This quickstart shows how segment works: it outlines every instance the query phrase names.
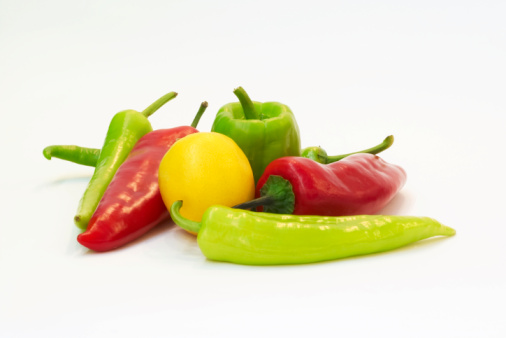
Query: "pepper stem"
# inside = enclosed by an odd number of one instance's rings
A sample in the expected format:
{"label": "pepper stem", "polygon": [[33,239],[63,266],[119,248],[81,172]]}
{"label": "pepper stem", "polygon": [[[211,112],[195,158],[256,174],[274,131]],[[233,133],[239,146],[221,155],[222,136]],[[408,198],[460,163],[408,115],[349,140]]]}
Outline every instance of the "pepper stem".
{"label": "pepper stem", "polygon": [[203,114],[207,108],[208,107],[208,103],[205,101],[203,102],[202,102],[198,111],[192,123],[191,122],[191,127],[196,128]]}
{"label": "pepper stem", "polygon": [[177,96],[177,92],[170,92],[161,97],[145,109],[141,114],[142,114],[146,117],[150,116],[166,103],[171,100]]}
{"label": "pepper stem", "polygon": [[182,205],[182,200],[177,200],[179,201],[174,202],[170,208],[170,215],[175,224],[177,224],[177,225],[185,230],[195,233],[199,232],[201,227],[201,223],[193,221],[190,220],[183,217],[180,213],[180,209]]}
{"label": "pepper stem", "polygon": [[260,190],[260,197],[256,199],[235,206],[232,208],[243,209],[249,209],[263,206],[263,211],[265,212],[281,214],[292,214],[295,206],[295,197],[291,183],[282,177],[277,175],[270,175]]}
{"label": "pepper stem", "polygon": [[254,119],[258,119],[258,115],[256,111],[255,107],[252,101],[246,92],[242,87],[239,87],[233,90],[234,93],[239,100],[243,109],[244,114],[245,118],[249,120]]}
{"label": "pepper stem", "polygon": [[43,154],[45,158],[49,160],[53,157],[83,165],[94,167],[96,166],[100,153],[100,149],[82,147],[75,145],[53,145],[47,147],[43,149]]}
{"label": "pepper stem", "polygon": [[377,154],[389,148],[393,143],[394,139],[393,135],[390,135],[385,138],[382,143],[378,144],[379,145],[364,150],[351,153],[333,156],[328,156],[327,159],[327,163],[331,163],[336,162],[344,158],[354,154],[361,153]]}
{"label": "pepper stem", "polygon": [[363,150],[346,154],[333,156],[328,156],[326,152],[323,148],[317,146],[304,148],[301,152],[301,157],[309,158],[319,163],[323,164],[327,164],[339,161],[340,160],[351,155],[361,153],[377,154],[389,148],[393,144],[394,138],[392,134],[383,140],[383,142],[376,146]]}
{"label": "pepper stem", "polygon": [[248,210],[249,209],[255,208],[256,209],[257,207],[271,205],[275,203],[276,199],[274,196],[270,195],[265,195],[267,196],[262,196],[258,198],[232,207],[232,208]]}

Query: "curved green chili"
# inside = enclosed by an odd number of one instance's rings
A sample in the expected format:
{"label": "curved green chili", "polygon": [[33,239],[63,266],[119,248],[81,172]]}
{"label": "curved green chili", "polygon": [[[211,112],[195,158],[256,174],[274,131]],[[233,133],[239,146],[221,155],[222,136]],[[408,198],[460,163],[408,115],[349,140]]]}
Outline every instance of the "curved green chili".
{"label": "curved green chili", "polygon": [[206,210],[200,223],[187,220],[178,213],[183,202],[177,201],[171,206],[170,213],[173,221],[179,226],[192,232],[197,232],[198,245],[205,256],[212,260],[253,265],[270,265],[311,263],[379,252],[395,249],[423,239],[435,236],[451,236],[455,234],[455,230],[427,217],[365,215],[359,216],[333,217],[285,215],[249,211],[219,206],[213,206]]}
{"label": "curved green chili", "polygon": [[94,173],[79,203],[74,222],[80,229],[85,230],[87,225],[106,189],[120,165],[122,164],[138,140],[147,133],[153,130],[147,117],[151,115],[164,104],[177,96],[177,93],[172,92],[163,96],[152,104],[141,113],[134,110],[127,110],[117,113],[111,121],[108,130],[104,143],[99,155]]}

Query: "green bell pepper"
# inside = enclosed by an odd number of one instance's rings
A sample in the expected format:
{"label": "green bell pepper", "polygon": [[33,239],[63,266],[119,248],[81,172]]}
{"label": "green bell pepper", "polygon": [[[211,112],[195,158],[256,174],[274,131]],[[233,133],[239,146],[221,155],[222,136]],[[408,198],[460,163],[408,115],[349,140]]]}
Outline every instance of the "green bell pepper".
{"label": "green bell pepper", "polygon": [[267,102],[263,103],[252,101],[242,86],[233,90],[239,101],[227,104],[220,108],[213,123],[211,131],[225,134],[234,140],[247,156],[253,171],[255,182],[260,178],[268,164],[278,158],[286,156],[300,156],[300,141],[299,128],[293,113],[288,106],[277,102]]}

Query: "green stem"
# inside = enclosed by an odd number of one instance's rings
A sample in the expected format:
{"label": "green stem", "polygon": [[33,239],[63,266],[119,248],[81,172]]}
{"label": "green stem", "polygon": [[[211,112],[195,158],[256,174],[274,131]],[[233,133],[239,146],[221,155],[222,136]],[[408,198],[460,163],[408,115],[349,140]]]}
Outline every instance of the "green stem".
{"label": "green stem", "polygon": [[202,102],[200,107],[192,123],[191,122],[191,127],[196,128],[199,122],[201,117],[207,108],[208,107],[208,103],[205,101],[203,102]]}
{"label": "green stem", "polygon": [[180,209],[182,205],[182,201],[180,200],[175,202],[174,202],[170,208],[170,214],[173,221],[180,227],[186,230],[194,233],[198,233],[199,232],[201,227],[201,223],[193,221],[190,220],[183,217],[180,213]]}
{"label": "green stem", "polygon": [[154,102],[141,113],[142,114],[146,117],[150,116],[166,103],[171,100],[177,96],[177,92],[170,92],[161,97],[157,100]]}
{"label": "green stem", "polygon": [[385,138],[382,143],[381,143],[376,146],[364,150],[346,154],[333,156],[328,156],[327,159],[327,163],[332,163],[340,160],[351,155],[361,153],[377,154],[389,148],[393,143],[394,139],[393,135],[390,135]]}
{"label": "green stem", "polygon": [[246,92],[242,87],[239,87],[234,90],[234,93],[239,100],[243,109],[244,114],[245,118],[249,120],[252,119],[258,119],[258,115],[256,111],[255,107],[252,101]]}
{"label": "green stem", "polygon": [[232,207],[234,208],[248,210],[254,208],[255,211],[257,207],[262,206],[268,206],[273,204],[277,202],[277,198],[275,196],[271,195],[266,195],[255,199]]}
{"label": "green stem", "polygon": [[94,167],[96,166],[100,153],[100,149],[89,148],[81,147],[74,145],[52,145],[44,148],[43,153],[44,157],[49,160],[53,157],[83,165]]}
{"label": "green stem", "polygon": [[291,183],[282,177],[277,175],[270,175],[260,190],[260,197],[256,199],[235,206],[232,208],[243,209],[247,209],[245,210],[262,206],[264,212],[283,214],[293,214],[295,203],[295,195]]}

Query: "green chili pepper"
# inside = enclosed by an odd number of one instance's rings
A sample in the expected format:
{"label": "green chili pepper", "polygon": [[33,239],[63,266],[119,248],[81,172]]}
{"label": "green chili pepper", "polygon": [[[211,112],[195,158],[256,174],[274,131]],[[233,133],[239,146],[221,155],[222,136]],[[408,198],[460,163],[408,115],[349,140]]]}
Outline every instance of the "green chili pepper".
{"label": "green chili pepper", "polygon": [[284,215],[249,211],[219,206],[214,206],[207,209],[200,223],[183,218],[179,212],[182,202],[178,201],[171,206],[170,213],[175,223],[186,230],[198,233],[197,237],[198,245],[205,256],[212,260],[252,265],[270,265],[311,263],[392,250],[423,239],[435,236],[451,236],[455,234],[455,230],[427,217],[389,216],[368,215],[339,217],[306,216]]}
{"label": "green chili pepper", "polygon": [[43,154],[49,161],[53,157],[76,163],[77,164],[95,167],[98,161],[100,153],[100,149],[89,148],[72,145],[53,145],[47,147],[43,149]]}
{"label": "green chili pepper", "polygon": [[300,142],[299,129],[295,118],[289,107],[277,102],[253,102],[241,86],[233,91],[240,101],[228,104],[220,108],[213,123],[211,130],[231,137],[245,153],[252,167],[256,183],[266,167],[271,161],[284,156],[300,156]]}
{"label": "green chili pepper", "polygon": [[95,210],[107,187],[114,176],[118,168],[124,161],[137,141],[144,135],[153,130],[151,124],[147,118],[167,102],[176,97],[177,93],[172,92],[163,96],[152,104],[141,113],[134,110],[127,110],[117,113],[113,118],[110,123],[108,131],[96,165],[95,170],[86,190],[79,203],[78,209],[74,218],[74,222],[80,229],[85,230],[89,221]]}

